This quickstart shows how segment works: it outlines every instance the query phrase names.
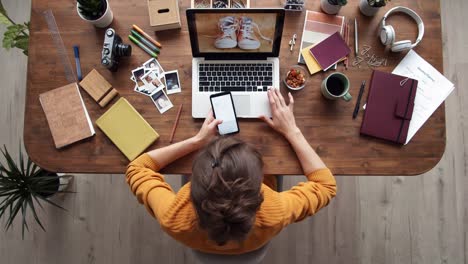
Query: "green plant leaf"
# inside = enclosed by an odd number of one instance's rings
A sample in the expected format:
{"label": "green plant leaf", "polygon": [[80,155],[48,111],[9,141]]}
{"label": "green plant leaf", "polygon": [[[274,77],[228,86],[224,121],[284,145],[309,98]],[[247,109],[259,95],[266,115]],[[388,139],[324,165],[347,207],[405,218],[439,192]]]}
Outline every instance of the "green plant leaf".
{"label": "green plant leaf", "polygon": [[27,213],[26,208],[27,210],[27,205],[26,203],[22,203],[21,205],[22,221],[22,238],[24,241],[24,232],[26,227],[28,230],[26,216]]}
{"label": "green plant leaf", "polygon": [[[27,200],[27,202],[33,213],[33,215],[36,221],[42,229],[44,231],[46,231],[44,227],[39,219],[39,218],[36,212],[34,204],[30,196]],[[41,207],[42,209],[42,206]]]}
{"label": "green plant leaf", "polygon": [[63,207],[59,205],[54,202],[53,202],[46,198],[39,195],[37,197],[42,200],[52,205],[61,209],[65,211],[69,211]]}
{"label": "green plant leaf", "polygon": [[24,198],[22,197],[20,197],[16,202],[16,204],[12,203],[12,204],[10,207],[10,214],[8,217],[6,224],[6,230],[8,230],[11,226],[19,211],[23,202],[24,202]]}
{"label": "green plant leaf", "polygon": [[4,144],[4,149],[2,150],[1,151],[3,155],[7,162],[8,167],[12,173],[13,174],[18,174],[21,172],[18,169],[17,165],[15,163],[8,152],[5,145]]}
{"label": "green plant leaf", "polygon": [[0,0],[0,23],[3,24],[7,25],[11,25],[12,23],[8,17],[7,13],[3,5]]}

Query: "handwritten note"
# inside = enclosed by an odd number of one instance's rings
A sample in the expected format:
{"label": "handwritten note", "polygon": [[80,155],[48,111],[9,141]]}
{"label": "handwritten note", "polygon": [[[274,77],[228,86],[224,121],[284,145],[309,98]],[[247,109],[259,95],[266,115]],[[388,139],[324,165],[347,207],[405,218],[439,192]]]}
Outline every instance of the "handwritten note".
{"label": "handwritten note", "polygon": [[417,132],[455,88],[453,83],[446,78],[431,65],[415,52],[416,51],[411,50],[394,70],[393,73],[415,79],[419,81],[415,100],[415,104],[412,118],[410,124],[407,139],[405,144],[407,144]]}

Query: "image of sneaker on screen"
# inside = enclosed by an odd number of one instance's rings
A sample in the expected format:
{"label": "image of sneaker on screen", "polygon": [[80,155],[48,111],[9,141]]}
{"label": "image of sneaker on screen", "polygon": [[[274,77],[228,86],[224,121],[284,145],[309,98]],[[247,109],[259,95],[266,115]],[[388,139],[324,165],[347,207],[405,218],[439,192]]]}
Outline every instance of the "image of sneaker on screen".
{"label": "image of sneaker on screen", "polygon": [[[253,52],[272,52],[276,18],[276,14],[244,14],[240,13],[235,15],[217,14],[197,14],[197,21],[196,19],[199,45],[201,52]],[[214,25],[213,21],[217,21],[217,25]],[[213,35],[214,31],[218,35]]]}

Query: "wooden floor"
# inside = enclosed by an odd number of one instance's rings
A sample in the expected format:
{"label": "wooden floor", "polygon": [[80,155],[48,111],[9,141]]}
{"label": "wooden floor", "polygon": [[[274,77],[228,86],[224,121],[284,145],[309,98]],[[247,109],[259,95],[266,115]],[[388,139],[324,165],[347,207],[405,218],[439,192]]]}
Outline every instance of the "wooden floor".
{"label": "wooden floor", "polygon": [[[468,263],[468,161],[468,90],[468,37],[463,26],[466,22],[464,18],[468,12],[468,1],[464,0],[441,1],[442,9],[445,73],[456,85],[456,89],[446,102],[447,124],[447,146],[445,154],[438,166],[424,175],[416,177],[338,177],[339,194],[330,206],[314,217],[289,227],[273,240],[265,263],[428,263]],[[53,198],[68,208],[68,213],[47,206],[41,215],[48,232],[42,232],[38,226],[32,225],[33,231],[22,241],[18,223],[12,231],[0,235],[0,263],[48,263],[193,263],[188,250],[171,239],[161,231],[158,225],[136,201],[130,193],[122,175],[77,175],[72,187],[76,194]],[[15,50],[8,52],[0,48],[0,143],[5,144],[16,155],[22,132],[27,58]],[[29,0],[3,0],[5,7],[16,21],[28,21],[30,6]],[[170,184],[181,185],[179,176],[168,177]],[[286,188],[302,178],[296,177],[286,178]],[[2,35],[4,27],[0,26]]]}

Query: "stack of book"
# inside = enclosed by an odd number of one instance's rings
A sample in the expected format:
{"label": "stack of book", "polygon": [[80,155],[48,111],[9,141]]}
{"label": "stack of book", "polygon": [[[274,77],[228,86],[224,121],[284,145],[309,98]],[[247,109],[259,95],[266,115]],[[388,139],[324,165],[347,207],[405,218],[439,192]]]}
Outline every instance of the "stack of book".
{"label": "stack of book", "polygon": [[336,67],[336,63],[342,61],[350,52],[349,48],[342,36],[344,34],[345,20],[344,16],[335,16],[313,11],[307,11],[305,18],[299,57],[298,59],[298,63],[306,65],[311,75],[321,71],[325,71],[333,67]]}

